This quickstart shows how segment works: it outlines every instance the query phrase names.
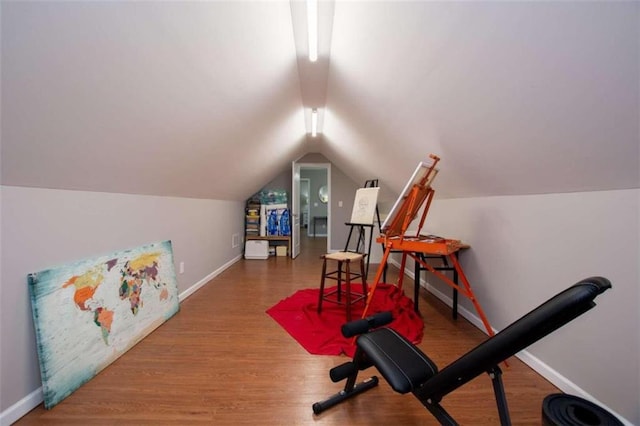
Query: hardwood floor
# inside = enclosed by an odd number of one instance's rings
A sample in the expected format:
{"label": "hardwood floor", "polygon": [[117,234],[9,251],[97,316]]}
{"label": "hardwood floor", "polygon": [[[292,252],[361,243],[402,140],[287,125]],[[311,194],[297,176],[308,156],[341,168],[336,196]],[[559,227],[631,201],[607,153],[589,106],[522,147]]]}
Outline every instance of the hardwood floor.
{"label": "hardwood floor", "polygon": [[[326,238],[303,238],[302,255],[296,259],[272,257],[267,260],[241,260],[225,271],[182,303],[180,312],[93,379],[51,410],[46,410],[40,405],[18,421],[17,425],[50,424],[117,424],[342,425],[436,425],[436,421],[414,396],[395,394],[383,379],[379,386],[317,416],[312,413],[312,404],[340,390],[344,383],[333,384],[328,377],[329,368],[346,361],[345,357],[310,355],[274,321],[264,311],[298,289],[318,287],[321,268],[320,256],[326,249]],[[442,368],[485,339],[485,335],[464,319],[453,320],[449,308],[422,290],[420,305],[425,322],[425,335],[420,347]],[[541,402],[547,394],[558,392],[556,388],[516,358],[511,358],[503,377],[512,420],[515,425],[541,425]],[[461,425],[495,425],[499,422],[490,379],[484,374],[443,399],[443,405]],[[405,279],[405,293],[411,297],[413,292],[411,279]],[[398,272],[390,268],[388,282],[395,282]],[[377,266],[372,264],[369,275],[373,277]],[[370,376],[374,369],[362,373],[361,378]]]}

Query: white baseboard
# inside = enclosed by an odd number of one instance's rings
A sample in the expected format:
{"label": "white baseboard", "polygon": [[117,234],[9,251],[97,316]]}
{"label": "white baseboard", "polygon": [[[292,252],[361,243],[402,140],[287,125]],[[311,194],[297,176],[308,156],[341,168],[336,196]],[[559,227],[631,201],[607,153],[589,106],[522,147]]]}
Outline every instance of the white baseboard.
{"label": "white baseboard", "polygon": [[558,388],[564,393],[580,397],[585,399],[599,406],[618,418],[625,426],[635,426],[631,422],[601,401],[597,399],[542,361],[527,351],[524,350],[515,355],[519,359]]}
{"label": "white baseboard", "polygon": [[[42,386],[35,390],[7,409],[0,413],[0,426],[8,426],[15,422],[39,405],[43,402]],[[218,275],[238,261],[242,259],[242,255],[238,255],[193,285],[186,290],[179,294],[179,302],[183,301]]]}
{"label": "white baseboard", "polygon": [[29,394],[0,414],[0,426],[8,426],[15,422],[41,403],[43,400],[42,388],[40,387]]}
{"label": "white baseboard", "polygon": [[[568,379],[545,363],[524,349],[515,356],[559,389],[564,393],[580,397],[590,401],[608,411],[615,416],[623,423],[627,426],[635,426],[619,414]],[[458,305],[458,313],[484,333],[487,334],[481,319],[474,313],[462,306]],[[450,307],[453,307],[453,299],[431,285],[422,278],[419,284],[425,289]],[[405,275],[415,280],[415,272],[409,268],[405,268]],[[396,261],[391,259],[388,262],[399,268],[400,264]],[[499,331],[492,327],[494,334]]]}
{"label": "white baseboard", "polygon": [[242,259],[242,255],[239,255],[224,264],[216,270],[209,274],[186,290],[182,292],[179,296],[179,301],[181,302],[191,295],[225,270],[231,266],[235,263]]}

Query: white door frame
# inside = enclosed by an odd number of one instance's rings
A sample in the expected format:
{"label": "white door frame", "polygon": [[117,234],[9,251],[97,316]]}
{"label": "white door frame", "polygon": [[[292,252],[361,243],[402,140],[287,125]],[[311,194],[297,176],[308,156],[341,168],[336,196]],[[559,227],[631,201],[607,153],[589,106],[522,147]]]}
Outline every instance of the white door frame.
{"label": "white door frame", "polygon": [[291,212],[291,238],[292,240],[290,257],[294,259],[299,255],[300,251],[300,174],[300,170],[295,161],[292,161],[292,189]]}

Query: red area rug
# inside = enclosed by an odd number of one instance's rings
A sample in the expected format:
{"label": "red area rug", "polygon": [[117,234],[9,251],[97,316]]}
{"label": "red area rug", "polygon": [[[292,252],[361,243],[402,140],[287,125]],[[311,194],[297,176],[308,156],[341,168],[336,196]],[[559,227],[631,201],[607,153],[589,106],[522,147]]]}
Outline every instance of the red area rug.
{"label": "red area rug", "polygon": [[[355,349],[352,338],[344,338],[341,333],[341,327],[346,321],[346,312],[344,306],[328,302],[323,302],[321,314],[316,313],[320,288],[299,290],[291,296],[284,299],[266,311],[270,316],[288,332],[293,338],[311,354],[326,355],[337,355],[344,353],[349,356],[353,356]],[[392,311],[394,320],[388,326],[392,328],[414,343],[419,343],[422,338],[424,325],[422,319],[413,309],[413,301],[404,295],[395,285],[385,284],[378,284],[366,316],[383,311]],[[361,318],[364,308],[364,301],[352,306],[352,320]],[[352,284],[353,291],[361,291],[361,284]],[[326,293],[332,289],[325,289]]]}

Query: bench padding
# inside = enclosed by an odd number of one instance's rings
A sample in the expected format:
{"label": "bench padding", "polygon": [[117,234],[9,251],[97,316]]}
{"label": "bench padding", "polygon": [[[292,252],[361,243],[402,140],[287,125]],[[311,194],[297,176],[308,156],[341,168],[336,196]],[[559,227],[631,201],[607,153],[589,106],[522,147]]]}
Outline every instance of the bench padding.
{"label": "bench padding", "polygon": [[396,392],[404,394],[415,390],[418,386],[437,373],[437,367],[421,350],[395,331],[389,328],[381,328],[367,334],[362,335],[357,338],[357,346],[362,349],[369,359]]}

